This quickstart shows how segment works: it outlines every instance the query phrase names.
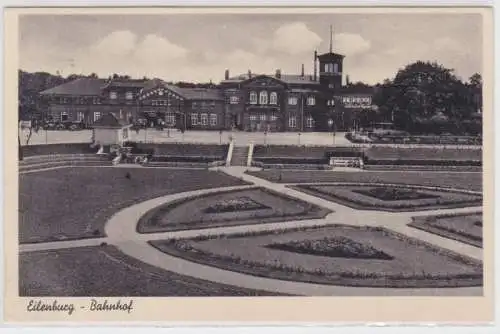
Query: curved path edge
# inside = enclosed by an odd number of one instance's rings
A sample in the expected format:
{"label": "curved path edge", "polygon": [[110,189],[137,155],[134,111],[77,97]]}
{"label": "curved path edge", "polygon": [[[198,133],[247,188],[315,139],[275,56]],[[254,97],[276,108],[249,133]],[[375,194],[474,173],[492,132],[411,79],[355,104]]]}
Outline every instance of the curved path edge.
{"label": "curved path edge", "polygon": [[[105,241],[115,246],[124,253],[141,261],[165,270],[171,271],[209,281],[251,289],[267,291],[293,295],[318,296],[450,296],[479,296],[483,294],[483,287],[449,288],[369,288],[326,285],[289,281],[253,276],[199,264],[166,254],[148,244],[149,240],[173,237],[184,237],[202,235],[254,230],[262,230],[279,227],[296,227],[298,222],[290,222],[271,224],[237,226],[229,228],[218,228],[189,231],[169,232],[158,234],[139,234],[136,229],[138,221],[143,214],[156,207],[174,200],[191,196],[235,189],[245,189],[257,185],[272,189],[269,182],[255,182],[255,178],[249,176],[248,180],[257,184],[246,186],[216,188],[173,194],[139,203],[124,209],[115,214],[105,225],[105,230],[107,237]],[[427,237],[431,234],[406,227],[407,220],[397,214],[394,222],[399,228],[393,229],[405,233],[412,231],[411,236],[416,235]],[[475,251],[472,257],[478,258],[482,257],[482,251],[454,241],[445,243],[466,256]],[[303,225],[325,225],[343,222],[335,221],[340,216],[331,214],[324,219],[301,221]],[[388,226],[378,221],[377,217],[370,217],[369,221],[359,219],[355,221],[348,221],[349,225],[369,225]],[[445,238],[434,236],[430,242],[440,244]],[[245,177],[244,173],[231,169],[230,175]],[[343,211],[339,218],[343,220],[350,210]],[[380,217],[386,222],[388,214]],[[333,204],[338,209],[340,205]],[[288,190],[289,195],[294,195]]]}

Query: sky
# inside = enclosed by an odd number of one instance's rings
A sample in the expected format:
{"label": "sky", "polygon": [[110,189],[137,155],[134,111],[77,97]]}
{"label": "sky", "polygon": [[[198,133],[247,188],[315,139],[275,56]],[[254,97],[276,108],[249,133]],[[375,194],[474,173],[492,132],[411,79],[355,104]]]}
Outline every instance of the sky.
{"label": "sky", "polygon": [[333,50],[346,56],[344,62],[344,74],[349,75],[351,82],[359,81],[372,84],[394,77],[397,70],[414,61],[435,61],[455,70],[456,74],[465,80],[475,72],[482,73],[482,17],[478,14],[330,14],[173,14],[139,15],[23,15],[19,21],[19,68],[28,71],[46,71],[54,74],[58,71],[63,75],[96,73],[103,78],[115,73],[139,77],[160,78],[167,81],[218,82],[224,78],[224,72],[227,68],[232,76],[248,72],[273,74],[279,68],[283,74],[299,74],[304,63],[306,74],[313,74],[313,51],[328,52],[330,40],[330,25],[333,25]]}

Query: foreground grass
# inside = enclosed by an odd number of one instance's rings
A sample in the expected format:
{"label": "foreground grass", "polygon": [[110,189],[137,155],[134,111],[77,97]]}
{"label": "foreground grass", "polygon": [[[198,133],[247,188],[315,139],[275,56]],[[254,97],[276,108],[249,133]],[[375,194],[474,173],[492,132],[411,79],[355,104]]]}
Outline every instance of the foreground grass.
{"label": "foreground grass", "polygon": [[[202,170],[122,168],[104,168],[91,167],[87,168],[67,168],[19,175],[19,238],[21,243],[38,242],[97,237],[104,237],[104,224],[114,213],[124,208],[142,201],[174,193],[210,188],[243,185],[248,183],[222,173],[214,171]],[[127,172],[131,178],[126,177]]]}
{"label": "foreground grass", "polygon": [[99,247],[86,247],[60,250],[23,253],[19,256],[19,296],[42,297],[87,297],[124,296],[137,297],[160,296],[272,296],[278,294],[241,288],[202,280],[159,269],[127,256],[111,245]]}
{"label": "foreground grass", "polygon": [[482,173],[476,173],[430,172],[432,171],[420,172],[396,171],[387,172],[385,171],[366,171],[358,172],[324,171],[272,170],[264,170],[262,171],[249,171],[248,174],[274,182],[283,183],[298,183],[345,182],[376,183],[387,183],[417,185],[447,187],[478,191],[482,191]]}

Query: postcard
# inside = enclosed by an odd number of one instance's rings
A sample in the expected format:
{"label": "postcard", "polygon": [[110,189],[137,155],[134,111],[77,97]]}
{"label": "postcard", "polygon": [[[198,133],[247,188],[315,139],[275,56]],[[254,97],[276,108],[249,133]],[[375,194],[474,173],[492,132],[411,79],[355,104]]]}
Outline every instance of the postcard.
{"label": "postcard", "polygon": [[493,321],[493,20],[491,8],[282,7],[270,8],[195,7],[25,8],[5,10],[5,113],[4,162],[5,320],[14,323],[223,323],[261,324],[266,323],[487,323]]}

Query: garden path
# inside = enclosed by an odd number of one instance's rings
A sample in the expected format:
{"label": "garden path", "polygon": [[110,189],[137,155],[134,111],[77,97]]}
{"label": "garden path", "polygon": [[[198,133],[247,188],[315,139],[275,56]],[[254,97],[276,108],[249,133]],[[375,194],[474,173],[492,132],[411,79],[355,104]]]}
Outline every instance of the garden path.
{"label": "garden path", "polygon": [[[156,267],[201,279],[252,289],[269,291],[295,295],[378,296],[388,296],[405,295],[417,296],[460,295],[482,295],[482,287],[427,289],[371,288],[335,286],[287,281],[253,276],[199,264],[168,255],[149,245],[147,241],[165,239],[175,237],[190,237],[204,235],[270,230],[307,226],[316,226],[334,224],[381,226],[482,261],[482,249],[406,226],[413,216],[452,213],[478,212],[482,207],[392,213],[388,212],[357,210],[288,188],[283,184],[275,183],[246,174],[247,167],[218,167],[218,170],[255,184],[250,186],[241,186],[210,189],[173,194],[139,203],[119,211],[106,223],[105,230],[107,237],[102,238],[19,245],[21,252],[90,246],[95,246],[105,242],[115,246],[126,254]],[[244,189],[255,186],[260,186],[298,198],[334,211],[323,219],[291,221],[277,223],[211,228],[195,230],[141,234],[136,229],[139,218],[151,209],[171,201],[186,197],[233,189]]]}

